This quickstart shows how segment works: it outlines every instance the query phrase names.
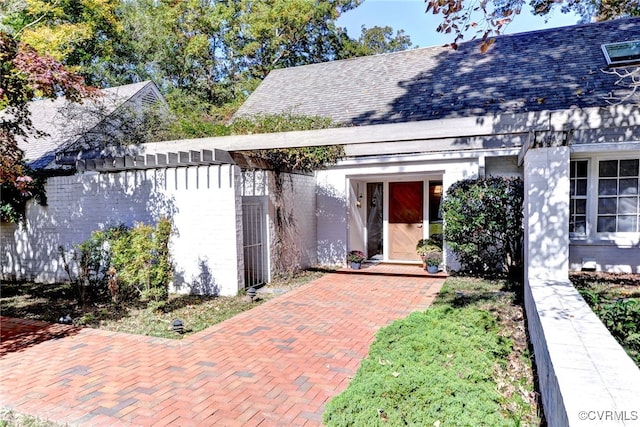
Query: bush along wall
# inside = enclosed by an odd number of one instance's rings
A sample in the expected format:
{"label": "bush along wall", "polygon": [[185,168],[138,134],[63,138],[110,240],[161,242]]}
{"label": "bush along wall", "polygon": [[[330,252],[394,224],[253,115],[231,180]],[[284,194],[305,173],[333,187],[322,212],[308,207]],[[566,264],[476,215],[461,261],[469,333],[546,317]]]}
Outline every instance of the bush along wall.
{"label": "bush along wall", "polygon": [[173,278],[173,267],[170,257],[168,245],[172,230],[172,225],[169,219],[163,218],[154,226],[141,223],[137,223],[132,227],[121,225],[109,227],[104,230],[94,231],[88,239],[75,247],[70,260],[65,254],[64,248],[59,248],[69,278],[76,288],[80,305],[85,305],[98,299],[109,297],[116,303],[137,300],[147,301],[161,308],[168,297],[169,286]]}
{"label": "bush along wall", "polygon": [[459,181],[451,186],[446,193],[442,206],[445,225],[444,237],[448,245],[456,255],[464,271],[472,274],[489,275],[497,275],[508,273],[515,278],[521,276],[523,257],[522,253],[524,233],[523,228],[523,210],[524,190],[522,178],[509,177],[490,177],[476,180],[470,179]]}

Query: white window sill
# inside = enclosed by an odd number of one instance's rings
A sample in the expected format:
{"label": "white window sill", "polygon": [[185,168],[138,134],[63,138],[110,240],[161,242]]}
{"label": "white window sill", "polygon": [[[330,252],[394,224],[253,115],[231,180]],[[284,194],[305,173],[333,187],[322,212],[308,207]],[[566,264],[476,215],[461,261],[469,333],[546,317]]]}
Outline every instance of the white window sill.
{"label": "white window sill", "polygon": [[640,247],[640,233],[617,233],[616,235],[608,234],[600,234],[595,237],[570,236],[570,245],[579,246],[607,246],[623,248],[635,248]]}

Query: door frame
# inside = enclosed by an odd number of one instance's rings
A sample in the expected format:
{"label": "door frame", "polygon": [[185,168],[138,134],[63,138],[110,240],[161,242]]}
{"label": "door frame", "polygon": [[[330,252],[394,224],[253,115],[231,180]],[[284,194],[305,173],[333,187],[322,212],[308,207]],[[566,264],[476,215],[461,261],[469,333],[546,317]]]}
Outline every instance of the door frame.
{"label": "door frame", "polygon": [[[361,196],[366,201],[368,196],[366,193],[366,183],[382,182],[383,188],[383,246],[382,261],[390,263],[418,263],[421,261],[409,260],[393,260],[389,259],[389,182],[423,181],[423,238],[429,238],[429,185],[430,181],[436,181],[443,182],[444,171],[429,172],[416,174],[411,173],[399,175],[360,175],[347,177],[349,183],[348,187],[351,188],[351,182],[359,182],[361,186],[364,182],[364,192],[356,196],[355,189],[349,192],[353,198]],[[368,242],[368,233],[365,222],[362,232],[365,244]],[[352,218],[348,220],[348,227],[356,226],[356,222]],[[366,206],[363,213],[365,219],[368,214],[368,206]]]}

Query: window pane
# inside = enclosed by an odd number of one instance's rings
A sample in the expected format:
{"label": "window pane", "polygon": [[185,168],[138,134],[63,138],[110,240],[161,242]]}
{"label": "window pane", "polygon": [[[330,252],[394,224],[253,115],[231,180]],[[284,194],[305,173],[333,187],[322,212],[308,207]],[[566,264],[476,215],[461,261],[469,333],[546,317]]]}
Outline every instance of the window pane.
{"label": "window pane", "polygon": [[587,176],[587,168],[588,162],[586,161],[578,161],[580,162],[576,162],[576,176],[579,177],[586,178]]}
{"label": "window pane", "polygon": [[620,197],[618,205],[618,214],[637,214],[638,212],[637,206],[638,198],[636,197]]}
{"label": "window pane", "polygon": [[618,217],[618,232],[637,232],[637,215],[622,215]]}
{"label": "window pane", "polygon": [[598,217],[597,226],[597,231],[600,232],[615,232],[616,226],[616,218],[614,217]]}
{"label": "window pane", "polygon": [[637,177],[639,172],[639,159],[632,159],[630,160],[620,160],[620,176],[632,176]]}
{"label": "window pane", "polygon": [[626,178],[619,180],[619,195],[625,195],[638,194],[638,178]]}
{"label": "window pane", "polygon": [[617,214],[617,198],[600,198],[598,201],[598,214]]}
{"label": "window pane", "polygon": [[617,177],[617,170],[618,160],[610,160],[608,161],[599,161],[599,177]]}
{"label": "window pane", "polygon": [[581,195],[583,196],[587,194],[587,180],[585,179],[578,179],[580,180],[576,180],[576,185],[575,194],[577,195]]}
{"label": "window pane", "polygon": [[575,200],[575,213],[578,214],[586,214],[586,200]]}
{"label": "window pane", "polygon": [[599,182],[599,187],[598,194],[601,195],[616,195],[617,193],[617,180],[615,179],[600,179]]}
{"label": "window pane", "polygon": [[570,232],[578,234],[585,234],[586,230],[586,220],[584,216],[576,216],[575,221],[570,223]]}

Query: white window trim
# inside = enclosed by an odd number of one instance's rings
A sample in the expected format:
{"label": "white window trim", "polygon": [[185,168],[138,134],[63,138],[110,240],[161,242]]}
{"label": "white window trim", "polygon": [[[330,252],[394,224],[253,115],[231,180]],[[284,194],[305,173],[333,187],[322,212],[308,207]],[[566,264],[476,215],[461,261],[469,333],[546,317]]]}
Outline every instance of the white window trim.
{"label": "white window trim", "polygon": [[580,233],[570,232],[569,235],[571,240],[578,240],[583,241],[587,239],[590,234],[591,218],[590,204],[591,187],[591,166],[593,162],[591,158],[571,158],[569,162],[576,161],[587,161],[587,178],[586,201],[585,224],[585,233]]}
{"label": "white window trim", "polygon": [[607,153],[601,154],[581,152],[572,155],[570,160],[588,160],[588,170],[586,231],[585,235],[570,233],[570,242],[576,244],[584,244],[607,245],[623,247],[628,246],[636,246],[640,245],[640,232],[619,232],[597,233],[597,226],[598,186],[598,166],[600,161],[613,160],[640,159],[640,152],[623,152]]}

